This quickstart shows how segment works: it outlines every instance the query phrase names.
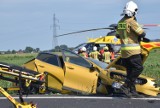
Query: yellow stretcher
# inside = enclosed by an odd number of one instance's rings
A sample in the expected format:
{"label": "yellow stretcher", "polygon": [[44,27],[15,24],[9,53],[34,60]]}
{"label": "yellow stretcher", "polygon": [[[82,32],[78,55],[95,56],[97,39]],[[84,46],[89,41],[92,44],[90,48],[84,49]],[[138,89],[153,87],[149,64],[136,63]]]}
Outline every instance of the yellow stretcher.
{"label": "yellow stretcher", "polygon": [[[22,89],[22,85],[26,87],[26,88],[30,86],[31,84],[40,87],[38,88],[42,88],[39,86],[44,85],[45,82],[43,78],[44,78],[44,75],[30,70],[26,69],[22,67],[10,64],[0,62],[0,80],[4,80],[12,82],[20,86],[17,88],[7,88],[5,91],[5,89],[0,86],[0,93],[1,93],[13,104],[15,108],[36,108],[36,105],[31,102],[31,103],[24,102],[23,97],[22,99],[22,95],[23,93],[21,92],[25,90]],[[15,90],[19,90],[19,97],[21,102],[16,101],[10,94],[8,94],[6,90]]]}
{"label": "yellow stretcher", "polygon": [[20,102],[16,101],[13,97],[6,92],[1,86],[0,88],[0,92],[11,102],[12,102],[15,108],[37,108],[36,105],[37,104],[22,102],[24,101]]}

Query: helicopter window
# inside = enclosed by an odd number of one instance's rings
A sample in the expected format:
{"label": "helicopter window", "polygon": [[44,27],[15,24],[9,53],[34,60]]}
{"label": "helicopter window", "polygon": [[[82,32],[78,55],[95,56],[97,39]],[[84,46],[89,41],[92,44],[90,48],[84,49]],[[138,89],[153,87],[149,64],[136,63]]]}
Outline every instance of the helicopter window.
{"label": "helicopter window", "polygon": [[63,51],[65,56],[65,61],[75,64],[81,66],[88,68],[92,67],[91,66],[91,64],[82,57],[72,52],[65,50]]}
{"label": "helicopter window", "polygon": [[118,53],[119,52],[120,52],[121,45],[115,45],[113,46],[114,52]]}
{"label": "helicopter window", "polygon": [[93,49],[94,43],[88,43],[88,45],[87,43],[85,47],[87,48],[87,51],[88,53],[92,51]]}
{"label": "helicopter window", "polygon": [[116,31],[114,30],[113,30],[109,32],[108,31],[107,36],[115,36],[116,35]]}
{"label": "helicopter window", "polygon": [[86,46],[86,43],[83,43],[77,46],[73,49],[73,52],[78,53],[78,50],[83,47]]}
{"label": "helicopter window", "polygon": [[79,45],[74,48],[74,49],[78,49],[77,50],[82,47],[86,45],[86,43],[83,43]]}
{"label": "helicopter window", "polygon": [[108,46],[105,44],[99,44],[99,46],[98,50],[102,50],[105,46]]}
{"label": "helicopter window", "polygon": [[56,55],[44,53],[42,53],[38,55],[37,58],[37,59],[42,61],[56,66],[61,66],[59,64],[58,57]]}
{"label": "helicopter window", "polygon": [[111,48],[111,44],[110,44],[98,43],[100,44],[95,44],[95,46],[96,46],[98,51],[102,50],[105,46],[108,46],[109,50]]}

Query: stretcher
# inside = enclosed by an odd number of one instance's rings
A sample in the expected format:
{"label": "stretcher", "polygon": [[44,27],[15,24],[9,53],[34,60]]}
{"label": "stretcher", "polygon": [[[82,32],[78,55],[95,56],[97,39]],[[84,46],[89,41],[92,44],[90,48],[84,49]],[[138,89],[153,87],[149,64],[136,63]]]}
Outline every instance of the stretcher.
{"label": "stretcher", "polygon": [[[24,101],[22,96],[24,92],[29,94],[30,90],[26,88],[29,88],[31,85],[34,86],[39,89],[39,88],[43,88],[40,86],[43,86],[45,84],[44,75],[33,71],[31,70],[26,69],[22,67],[14,65],[1,62],[0,63],[0,80],[3,80],[13,82],[13,84],[17,86],[18,87],[10,88],[6,88],[4,89],[0,84],[0,93],[1,93],[13,104],[15,108],[36,108],[37,106],[31,102],[28,103]],[[19,92],[19,96],[20,102],[16,101],[7,91],[10,90],[18,90]]]}

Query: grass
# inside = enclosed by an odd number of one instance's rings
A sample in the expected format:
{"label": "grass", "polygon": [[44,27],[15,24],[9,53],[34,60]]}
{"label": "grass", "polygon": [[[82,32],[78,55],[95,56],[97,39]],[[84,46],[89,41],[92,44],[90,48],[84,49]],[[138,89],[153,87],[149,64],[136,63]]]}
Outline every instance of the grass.
{"label": "grass", "polygon": [[[32,58],[36,57],[37,53],[32,53],[34,54],[27,53],[29,54],[8,54],[0,55],[0,62],[6,62],[4,63],[14,64],[20,66],[29,60],[34,59]],[[0,79],[0,86],[5,88],[13,86],[12,85],[12,83],[8,81],[5,81]]]}
{"label": "grass", "polygon": [[156,50],[151,51],[149,55],[149,56],[144,64],[144,69],[142,73],[143,74],[150,77],[155,78],[157,81],[159,85],[160,83],[160,49],[156,49]]}
{"label": "grass", "polygon": [[23,54],[8,54],[0,55],[0,62],[5,62],[11,64],[15,64],[20,66],[29,60],[30,60],[35,57],[36,57],[37,53],[25,53]]}

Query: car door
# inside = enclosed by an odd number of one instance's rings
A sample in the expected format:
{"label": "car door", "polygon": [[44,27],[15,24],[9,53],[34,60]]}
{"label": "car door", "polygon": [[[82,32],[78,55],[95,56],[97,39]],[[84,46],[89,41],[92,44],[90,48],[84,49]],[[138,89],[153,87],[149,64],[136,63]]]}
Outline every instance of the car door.
{"label": "car door", "polygon": [[62,50],[63,54],[64,64],[65,64],[64,68],[65,70],[65,74],[63,86],[63,89],[65,89],[77,92],[93,94],[96,93],[97,84],[98,76],[98,72],[93,69],[91,68],[93,68],[91,64],[92,63],[90,63],[82,57],[70,51],[66,50]]}
{"label": "car door", "polygon": [[62,87],[64,79],[64,71],[60,63],[59,58],[58,56],[53,54],[47,53],[42,53],[38,55],[35,61],[35,63],[37,67],[38,72],[43,73],[43,72],[47,72],[48,74],[47,79],[46,83],[47,82],[48,87],[55,90],[60,91],[62,90]]}

